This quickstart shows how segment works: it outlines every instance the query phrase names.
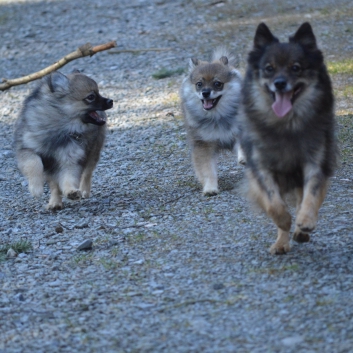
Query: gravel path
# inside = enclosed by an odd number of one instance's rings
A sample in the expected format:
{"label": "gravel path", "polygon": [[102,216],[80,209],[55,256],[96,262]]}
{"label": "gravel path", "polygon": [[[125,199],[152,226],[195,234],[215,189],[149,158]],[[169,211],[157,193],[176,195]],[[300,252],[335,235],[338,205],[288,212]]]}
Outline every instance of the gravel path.
{"label": "gravel path", "polygon": [[[13,1],[1,0],[0,5],[0,77],[15,78],[41,69],[88,41],[95,45],[117,39],[119,49],[170,48],[170,51],[115,54],[105,52],[67,64],[61,71],[67,73],[76,68],[83,70],[99,83],[102,95],[114,99],[114,108],[108,111],[109,133],[100,162],[94,174],[92,198],[78,202],[65,201],[66,208],[53,214],[45,210],[49,190],[39,201],[30,197],[25,180],[17,170],[11,145],[14,123],[24,98],[33,87],[33,83],[1,92],[0,117],[0,246],[24,240],[31,242],[32,250],[0,262],[0,352],[321,352],[353,352],[353,267],[352,174],[353,142],[349,132],[353,130],[353,69],[333,76],[337,100],[337,113],[344,156],[321,211],[318,227],[309,244],[293,244],[292,251],[284,256],[271,256],[268,251],[276,236],[275,226],[264,214],[254,212],[238,190],[243,176],[243,167],[235,165],[235,155],[226,152],[220,157],[219,166],[221,193],[213,198],[203,197],[193,174],[178,101],[178,90],[183,76],[178,74],[157,81],[151,76],[163,68],[176,71],[187,67],[188,57],[195,56],[206,59],[214,47],[222,43],[230,47],[238,59],[240,70],[244,71],[246,58],[257,24],[263,19],[283,41],[306,19],[311,22],[328,62],[337,62],[353,58],[353,4],[351,0],[261,1],[253,0],[221,1],[203,0],[191,1],[181,0]],[[80,251],[76,248],[85,240],[94,241],[92,250]]]}

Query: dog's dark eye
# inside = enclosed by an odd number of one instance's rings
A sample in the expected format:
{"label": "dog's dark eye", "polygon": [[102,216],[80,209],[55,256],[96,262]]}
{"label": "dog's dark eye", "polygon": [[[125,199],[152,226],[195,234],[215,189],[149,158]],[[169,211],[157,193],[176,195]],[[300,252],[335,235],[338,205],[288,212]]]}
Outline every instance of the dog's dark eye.
{"label": "dog's dark eye", "polygon": [[88,95],[85,99],[89,102],[93,102],[94,101],[96,97],[95,94],[91,93],[93,94]]}
{"label": "dog's dark eye", "polygon": [[203,87],[202,86],[202,81],[201,83],[200,81],[196,83],[196,87],[199,88]]}
{"label": "dog's dark eye", "polygon": [[222,89],[223,85],[223,83],[218,81],[215,81],[214,83],[214,87],[217,89]]}
{"label": "dog's dark eye", "polygon": [[273,66],[271,65],[266,65],[265,70],[267,73],[272,73],[274,70]]}
{"label": "dog's dark eye", "polygon": [[301,69],[300,65],[296,64],[294,64],[291,68],[293,72],[299,72]]}

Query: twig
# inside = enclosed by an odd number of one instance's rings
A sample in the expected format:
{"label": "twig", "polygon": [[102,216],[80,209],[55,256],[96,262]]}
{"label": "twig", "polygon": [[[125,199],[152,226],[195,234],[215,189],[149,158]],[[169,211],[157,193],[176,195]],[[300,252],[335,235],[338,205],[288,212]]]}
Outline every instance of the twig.
{"label": "twig", "polygon": [[192,305],[194,304],[206,302],[213,303],[223,303],[223,302],[218,300],[207,298],[203,299],[197,299],[189,300],[173,305],[167,306],[157,309],[158,312],[163,312],[167,310],[178,308],[184,306]]}
{"label": "twig", "polygon": [[148,48],[146,49],[131,49],[113,50],[108,52],[109,54],[113,54],[130,53],[137,53],[141,52],[156,51],[162,52],[163,51],[168,51],[172,49],[170,48]]}
{"label": "twig", "polygon": [[73,52],[60,59],[60,60],[49,66],[39,71],[23,77],[12,79],[2,79],[3,83],[0,84],[0,90],[3,91],[8,89],[13,86],[24,84],[38,79],[62,67],[71,61],[83,57],[88,56],[92,56],[98,52],[107,50],[116,47],[117,45],[115,41],[113,41],[93,47],[92,47],[90,43],[86,43]]}
{"label": "twig", "polygon": [[167,204],[172,203],[179,200],[179,199],[183,198],[187,196],[190,196],[190,194],[184,194],[176,198],[168,200],[164,202],[163,201],[163,206],[165,206]]}

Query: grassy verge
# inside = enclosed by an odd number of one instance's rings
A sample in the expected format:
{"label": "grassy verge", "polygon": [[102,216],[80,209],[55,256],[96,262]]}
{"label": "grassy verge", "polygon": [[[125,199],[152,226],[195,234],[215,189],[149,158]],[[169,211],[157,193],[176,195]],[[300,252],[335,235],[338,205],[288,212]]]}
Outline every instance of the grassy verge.
{"label": "grassy verge", "polygon": [[5,244],[0,245],[0,261],[4,261],[6,259],[6,255],[9,249],[12,248],[17,254],[21,253],[25,253],[29,252],[32,248],[32,244],[29,241],[25,240],[21,240],[16,242]]}

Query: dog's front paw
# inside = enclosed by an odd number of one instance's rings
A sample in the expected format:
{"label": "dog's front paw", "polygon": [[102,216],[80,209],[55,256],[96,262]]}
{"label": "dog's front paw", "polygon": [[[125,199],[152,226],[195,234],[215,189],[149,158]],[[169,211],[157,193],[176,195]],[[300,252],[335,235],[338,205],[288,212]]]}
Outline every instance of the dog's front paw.
{"label": "dog's front paw", "polygon": [[86,199],[90,197],[90,192],[85,190],[81,190],[82,198]]}
{"label": "dog's front paw", "polygon": [[82,194],[80,190],[71,190],[66,193],[65,194],[66,197],[71,200],[80,200],[82,196]]}
{"label": "dog's front paw", "polygon": [[311,232],[315,229],[317,222],[317,217],[316,217],[312,214],[299,214],[296,220],[296,227],[300,229],[302,231],[300,232],[307,233]]}
{"label": "dog's front paw", "polygon": [[203,191],[203,195],[206,196],[214,196],[218,194],[219,192],[218,188],[213,189],[209,188],[208,189],[204,188]]}
{"label": "dog's front paw", "polygon": [[295,231],[293,235],[293,240],[299,243],[309,242],[310,241],[310,237],[309,234],[300,232],[301,231]]}
{"label": "dog's front paw", "polygon": [[285,254],[290,251],[290,247],[289,243],[285,243],[277,242],[270,247],[270,253],[273,255],[280,255]]}
{"label": "dog's front paw", "polygon": [[32,196],[36,198],[40,198],[44,191],[43,184],[39,183],[30,183],[29,186],[29,190]]}
{"label": "dog's front paw", "polygon": [[49,201],[49,202],[46,207],[48,209],[46,210],[54,211],[61,210],[63,207],[62,202],[57,202]]}
{"label": "dog's front paw", "polygon": [[214,196],[218,194],[219,192],[217,180],[206,180],[206,181],[203,186],[203,195],[208,196]]}
{"label": "dog's front paw", "polygon": [[245,154],[243,150],[240,146],[239,144],[237,147],[237,160],[238,164],[245,165],[246,165],[246,159]]}
{"label": "dog's front paw", "polygon": [[246,165],[246,158],[244,154],[242,153],[238,153],[237,161],[239,163],[237,164]]}

